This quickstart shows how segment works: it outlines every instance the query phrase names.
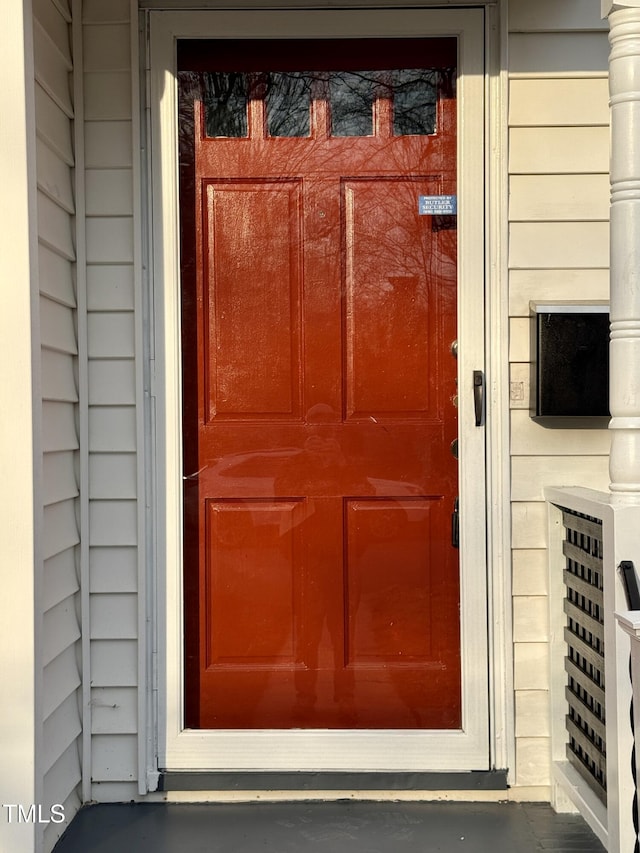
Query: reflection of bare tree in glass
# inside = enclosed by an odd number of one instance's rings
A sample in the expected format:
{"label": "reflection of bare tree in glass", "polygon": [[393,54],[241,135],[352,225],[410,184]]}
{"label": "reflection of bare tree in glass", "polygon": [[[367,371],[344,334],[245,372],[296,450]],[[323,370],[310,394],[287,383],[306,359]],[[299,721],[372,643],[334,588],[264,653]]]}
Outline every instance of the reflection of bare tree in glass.
{"label": "reflection of bare tree in glass", "polygon": [[396,70],[391,72],[391,86],[394,108],[394,135],[428,135],[434,133],[436,122],[437,81],[437,72],[430,70]]}
{"label": "reflection of bare tree in glass", "polygon": [[373,72],[332,72],[329,76],[329,97],[331,109],[331,128],[333,136],[367,136],[373,134],[373,105],[376,92],[379,86],[379,73]]}
{"label": "reflection of bare tree in glass", "polygon": [[277,72],[263,72],[250,74],[242,72],[206,72],[191,76],[199,77],[201,94],[206,116],[206,136],[213,138],[247,136],[247,103],[252,98],[265,99],[268,131],[270,137],[307,137],[310,132],[310,100],[319,94],[329,98],[331,112],[331,134],[337,137],[368,136],[374,134],[373,105],[377,96],[393,102],[393,131],[395,135],[432,135],[436,130],[436,121],[438,88],[451,89],[452,69],[398,69],[393,71]]}
{"label": "reflection of bare tree in glass", "polygon": [[209,72],[202,75],[202,94],[205,107],[207,137],[243,137],[247,135],[247,118],[246,107],[248,100],[248,79],[246,74],[235,72]]}
{"label": "reflection of bare tree in glass", "polygon": [[308,137],[310,132],[310,110],[312,91],[314,84],[314,74],[305,72],[272,72],[263,75],[266,83],[265,100],[267,120],[267,131],[270,137]]}

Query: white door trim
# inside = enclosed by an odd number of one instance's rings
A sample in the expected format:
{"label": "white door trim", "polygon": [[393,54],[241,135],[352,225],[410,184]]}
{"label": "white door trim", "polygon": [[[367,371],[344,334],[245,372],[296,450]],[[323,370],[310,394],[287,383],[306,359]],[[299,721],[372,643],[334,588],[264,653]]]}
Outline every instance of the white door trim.
{"label": "white door trim", "polygon": [[[480,9],[332,10],[151,12],[151,120],[153,216],[153,247],[157,413],[157,564],[160,614],[159,679],[159,766],[166,769],[255,770],[323,770],[422,771],[487,769],[490,765],[487,618],[485,428],[475,428],[471,381],[473,369],[484,369],[484,272],[486,267],[484,221],[485,126],[484,11]],[[178,224],[176,42],[178,38],[414,37],[418,35],[457,35],[460,43],[458,103],[459,117],[459,240],[465,250],[459,261],[459,352],[461,448],[461,581],[463,724],[460,731],[231,731],[185,730],[183,723],[182,509],[180,294]]]}

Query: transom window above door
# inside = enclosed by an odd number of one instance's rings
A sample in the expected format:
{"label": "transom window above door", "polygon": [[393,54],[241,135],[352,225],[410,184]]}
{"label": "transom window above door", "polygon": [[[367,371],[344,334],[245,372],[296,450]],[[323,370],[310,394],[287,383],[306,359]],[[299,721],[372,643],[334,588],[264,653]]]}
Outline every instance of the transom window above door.
{"label": "transom window above door", "polygon": [[418,69],[396,69],[385,71],[346,71],[324,72],[289,71],[263,72],[201,72],[200,79],[205,110],[206,136],[211,137],[246,137],[248,133],[248,109],[250,101],[263,101],[267,136],[272,137],[308,137],[311,133],[311,110],[314,99],[328,101],[330,118],[329,133],[333,136],[373,136],[376,128],[376,114],[382,100],[389,103],[392,135],[432,135],[436,128],[436,109],[440,71]]}
{"label": "transom window above door", "polygon": [[[281,57],[267,72],[259,65],[265,43],[244,43],[242,49],[233,42],[202,42],[195,55],[191,44],[188,70],[183,70],[204,108],[203,136],[214,139],[239,138],[371,137],[430,136],[438,132],[439,99],[455,97],[456,39],[428,40],[408,39],[406,58],[422,67],[376,67],[376,53],[370,40],[349,40],[347,68],[331,70],[331,57],[318,50],[319,41],[279,42]],[[437,55],[429,55],[437,43]],[[275,56],[271,43],[270,56]]]}

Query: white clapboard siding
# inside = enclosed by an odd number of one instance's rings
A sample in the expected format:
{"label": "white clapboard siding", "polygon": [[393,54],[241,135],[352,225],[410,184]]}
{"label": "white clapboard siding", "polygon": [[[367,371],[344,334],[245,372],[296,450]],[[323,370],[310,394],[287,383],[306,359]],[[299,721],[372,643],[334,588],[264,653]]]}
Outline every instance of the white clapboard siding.
{"label": "white clapboard siding", "polygon": [[134,358],[135,352],[134,317],[133,312],[91,312],[88,317],[88,348],[90,358],[108,358],[113,356]]}
{"label": "white clapboard siding", "polygon": [[107,5],[101,0],[85,0],[83,11],[83,20],[86,25],[95,24],[101,27],[110,23],[129,23],[130,7],[129,0],[111,0]]}
{"label": "white clapboard siding", "polygon": [[136,592],[138,584],[137,575],[137,551],[135,547],[126,546],[114,547],[96,547],[91,548],[90,561],[91,593],[118,593]]}
{"label": "white clapboard siding", "polygon": [[589,0],[564,0],[560,2],[556,0],[509,0],[508,7],[510,32],[554,32],[595,30],[606,31],[606,23],[601,16],[600,4]]}
{"label": "white clapboard siding", "polygon": [[547,304],[554,301],[565,302],[590,301],[607,302],[609,295],[609,269],[564,269],[560,270],[548,269],[515,269],[510,271],[509,316],[529,316],[531,309],[531,303]]}
{"label": "white clapboard siding", "polygon": [[88,216],[130,216],[133,212],[133,190],[131,182],[131,171],[127,169],[92,169],[86,171],[86,211]]}
{"label": "white clapboard siding", "polygon": [[610,449],[610,437],[608,431],[602,428],[590,429],[572,428],[567,426],[557,429],[551,429],[533,420],[528,410],[514,410],[511,414],[511,453],[515,456],[607,456]]}
{"label": "white clapboard siding", "polygon": [[544,500],[544,490],[546,486],[583,486],[607,492],[609,484],[608,456],[565,457],[557,456],[513,456],[512,461],[512,499],[518,501]]}
{"label": "white clapboard siding", "polygon": [[85,115],[87,121],[107,121],[128,120],[131,116],[131,76],[129,71],[116,71],[114,72],[93,72],[84,74],[85,100]]}
{"label": "white clapboard siding", "polygon": [[137,495],[137,462],[135,453],[92,453],[90,460],[90,498],[95,499],[135,499]]}
{"label": "white clapboard siding", "polygon": [[43,764],[45,773],[49,771],[59,757],[81,734],[82,726],[77,699],[75,695],[71,694],[67,698],[44,722],[43,739],[44,749]]}
{"label": "white clapboard siding", "polygon": [[528,690],[517,692],[515,705],[516,731],[516,737],[520,738],[531,737],[546,737],[550,735],[549,705],[549,695],[547,691],[541,690]]}
{"label": "white clapboard siding", "polygon": [[90,508],[90,545],[95,546],[132,546],[137,544],[137,508],[135,500],[92,500]]}
{"label": "white clapboard siding", "polygon": [[40,85],[35,86],[35,99],[37,122],[36,132],[38,137],[46,142],[52,150],[56,151],[63,160],[70,165],[74,163],[71,125],[69,119],[48,94]]}
{"label": "white clapboard siding", "polygon": [[605,77],[593,79],[589,78],[568,79],[546,78],[515,79],[510,82],[510,94],[509,123],[511,127],[522,126],[578,126],[607,125],[609,113],[608,100],[608,81]]}
{"label": "white clapboard siding", "polygon": [[48,146],[43,140],[39,139],[36,146],[36,158],[38,185],[39,189],[69,213],[74,213],[74,206],[71,171],[68,164],[60,157],[58,153]]}
{"label": "white clapboard siding", "polygon": [[80,687],[80,676],[77,663],[76,652],[74,648],[69,647],[63,653],[53,660],[44,668],[43,677],[43,719],[48,718],[55,710],[61,704]]}
{"label": "white clapboard siding", "polygon": [[131,217],[93,217],[87,219],[86,226],[87,248],[87,259],[89,264],[133,262],[133,225]]}
{"label": "white clapboard siding", "polygon": [[47,297],[42,297],[40,301],[41,336],[42,347],[47,349],[69,354],[77,355],[77,348],[75,328],[74,313],[72,309],[51,300]]}
{"label": "white clapboard siding", "polygon": [[[81,634],[78,601],[77,549],[80,537],[77,518],[78,481],[77,476],[77,329],[74,272],[76,238],[74,216],[72,65],[69,6],[61,0],[34,0],[34,29],[36,133],[37,215],[40,288],[39,325],[41,352],[42,434],[42,491],[40,496],[43,518],[41,607],[43,743],[39,771],[44,777],[44,804],[69,803],[68,821],[79,807],[81,716],[79,695],[80,679],[78,647]],[[45,850],[50,850],[63,828],[45,832]]]}
{"label": "white clapboard siding", "polygon": [[512,175],[510,179],[510,204],[509,211],[511,221],[587,221],[608,220],[610,203],[609,194],[609,176],[604,174],[538,175]]}
{"label": "white clapboard siding", "polygon": [[71,451],[61,451],[53,453],[45,453],[43,461],[43,502],[45,506],[68,500],[74,500],[78,495],[78,486],[74,468],[75,453]]}
{"label": "white clapboard siding", "polygon": [[44,507],[43,522],[44,532],[43,536],[44,552],[44,560],[48,559],[79,544],[79,534],[77,528],[74,503],[70,501],[65,501]]}
{"label": "white clapboard siding", "polygon": [[70,18],[68,11],[64,12],[61,6],[49,0],[32,0],[34,18],[65,60],[68,66],[71,67],[71,50],[69,26]]}
{"label": "white clapboard siding", "polygon": [[509,161],[511,174],[560,174],[607,173],[609,164],[609,131],[607,127],[518,127],[510,129],[509,140]]}
{"label": "white clapboard siding", "polygon": [[41,367],[41,380],[44,400],[61,401],[73,403],[77,402],[77,387],[74,372],[74,356],[49,350],[43,353]]}
{"label": "white clapboard siding", "polygon": [[509,261],[511,269],[520,268],[556,269],[571,268],[607,268],[609,259],[609,227],[607,222],[517,222],[511,224],[509,239]]}
{"label": "white clapboard siding", "polygon": [[131,69],[131,54],[129,42],[129,27],[128,23],[106,23],[100,26],[85,26],[83,35],[84,57],[84,73],[91,72],[120,71]]}
{"label": "white clapboard siding", "polygon": [[129,264],[111,264],[107,266],[94,265],[87,270],[87,303],[89,312],[108,311],[117,311],[134,310],[134,275],[133,266]]}
{"label": "white clapboard siding", "polygon": [[132,126],[130,120],[110,121],[101,120],[86,123],[85,128],[85,150],[86,164],[88,168],[110,168],[131,167],[133,160],[132,137]]}
{"label": "white clapboard siding", "polygon": [[74,552],[73,548],[55,555],[44,562],[42,599],[44,612],[48,610],[67,598],[75,595],[79,590],[79,581],[74,561]]}
{"label": "white clapboard siding", "polygon": [[75,423],[75,407],[71,404],[57,401],[45,400],[42,406],[42,419],[45,426],[43,448],[44,452],[53,452],[65,450],[78,450],[78,438]]}
{"label": "white clapboard siding", "polygon": [[68,211],[63,208],[43,193],[38,192],[38,231],[40,242],[70,261],[75,260],[72,220]]}
{"label": "white clapboard siding", "polygon": [[89,362],[89,405],[134,405],[136,401],[135,382],[135,366],[132,359],[95,359]]}
{"label": "white clapboard siding", "polygon": [[92,639],[137,639],[137,594],[97,594],[93,593],[91,597],[91,633]]}
{"label": "white clapboard siding", "polygon": [[514,628],[514,642],[547,642],[549,630],[548,618],[549,608],[546,596],[520,596],[514,598],[513,616]]}
{"label": "white clapboard siding", "polygon": [[40,244],[38,254],[40,285],[40,292],[51,299],[69,307],[75,307],[75,296],[73,282],[73,273],[70,261],[62,257],[44,245]]}
{"label": "white clapboard siding", "polygon": [[549,676],[548,643],[538,643],[517,643],[514,647],[514,685],[516,690],[549,690]]}
{"label": "white clapboard siding", "polygon": [[522,549],[513,553],[513,572],[512,587],[514,596],[548,595],[548,562],[546,549]]}
{"label": "white clapboard siding", "polygon": [[[58,760],[50,769],[44,777],[44,804],[48,811],[53,803],[63,803],[79,785],[81,779],[80,756],[80,750],[76,740],[65,749]],[[65,815],[65,824],[74,815]]]}
{"label": "white clapboard siding", "polygon": [[549,76],[561,74],[583,75],[597,73],[604,74],[608,73],[608,58],[609,48],[608,41],[602,38],[601,32],[590,32],[538,33],[511,33],[509,41],[510,72],[517,74],[531,74]]}
{"label": "white clapboard siding", "polygon": [[531,343],[532,327],[531,318],[527,317],[518,317],[509,319],[509,360],[511,363],[516,362],[525,362],[529,360],[531,352]]}
{"label": "white clapboard siding", "polygon": [[609,228],[609,132],[607,24],[600,19],[599,4],[584,0],[558,3],[554,0],[509,0],[509,135],[508,158],[509,180],[509,338],[511,431],[512,571],[516,755],[514,772],[516,785],[545,786],[550,784],[549,748],[548,603],[547,558],[548,514],[543,492],[547,485],[582,485],[607,490],[609,438],[606,429],[550,428],[531,420],[532,311],[535,304],[608,300]]}
{"label": "white clapboard siding", "polygon": [[512,548],[517,549],[535,549],[547,547],[547,509],[543,502],[513,502],[512,507]]}
{"label": "white clapboard siding", "polygon": [[136,780],[137,756],[137,736],[121,734],[116,737],[106,735],[94,734],[93,739],[94,757],[92,771],[92,777],[95,782],[108,781],[132,781]]}
{"label": "white clapboard siding", "polygon": [[124,640],[96,639],[91,642],[91,660],[92,682],[94,687],[137,687],[138,664],[137,659],[137,643],[133,640]]}
{"label": "white clapboard siding", "polygon": [[43,619],[43,632],[47,639],[43,651],[43,660],[45,665],[49,663],[67,648],[71,647],[80,637],[80,630],[75,610],[75,603],[72,596],[56,605],[45,613]]}
{"label": "white clapboard siding", "polygon": [[97,734],[135,734],[137,730],[137,688],[103,687],[92,689],[91,694],[92,720],[92,733]]}
{"label": "white clapboard siding", "polygon": [[70,87],[70,73],[72,69],[70,61],[51,38],[40,23],[36,19],[34,26],[35,76],[36,80],[65,114],[71,119],[73,115]]}
{"label": "white clapboard siding", "polygon": [[549,784],[549,771],[547,762],[540,759],[548,749],[548,738],[543,737],[527,738],[516,738],[516,772],[515,777],[517,786],[528,787],[545,786]]}
{"label": "white clapboard siding", "polygon": [[96,406],[91,407],[89,415],[89,440],[90,450],[94,452],[114,452],[118,450],[122,452],[132,452],[136,450],[136,411],[134,406]]}

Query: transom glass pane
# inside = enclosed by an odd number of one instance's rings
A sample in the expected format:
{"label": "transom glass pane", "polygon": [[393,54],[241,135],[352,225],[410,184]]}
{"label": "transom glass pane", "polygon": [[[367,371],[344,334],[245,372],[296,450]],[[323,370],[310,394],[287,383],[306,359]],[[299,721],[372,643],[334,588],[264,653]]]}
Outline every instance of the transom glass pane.
{"label": "transom glass pane", "polygon": [[329,96],[331,112],[331,132],[333,136],[368,136],[373,134],[373,106],[375,95],[379,85],[378,78],[379,72],[332,72],[329,76]]}
{"label": "transom glass pane", "polygon": [[268,135],[274,137],[305,137],[310,135],[310,115],[311,93],[313,81],[313,74],[306,72],[273,72],[265,75],[266,89],[265,99],[266,103],[267,127]]}
{"label": "transom glass pane", "polygon": [[265,102],[266,128],[269,137],[309,137],[311,132],[310,111],[312,98],[328,98],[329,104],[331,135],[335,137],[370,136],[374,135],[374,106],[376,99],[383,98],[392,104],[392,131],[395,136],[414,135],[430,135],[436,132],[438,88],[448,79],[446,70],[397,69],[385,71],[305,72],[205,72],[201,74],[202,97],[205,109],[206,136],[216,138],[239,138],[248,136],[248,104],[251,99]]}
{"label": "transom glass pane", "polygon": [[206,135],[210,137],[247,137],[247,127],[248,75],[240,72],[208,72],[203,74],[203,100],[205,109]]}
{"label": "transom glass pane", "polygon": [[437,73],[432,70],[396,70],[391,72],[391,85],[393,101],[393,119],[394,135],[427,135],[435,133],[437,92]]}

